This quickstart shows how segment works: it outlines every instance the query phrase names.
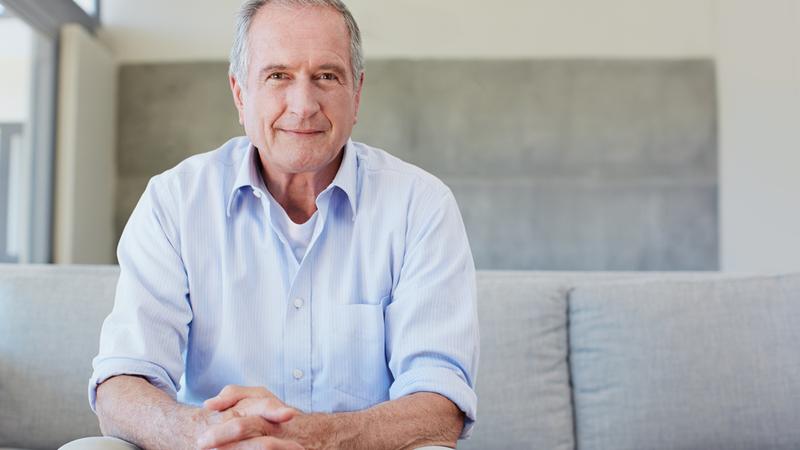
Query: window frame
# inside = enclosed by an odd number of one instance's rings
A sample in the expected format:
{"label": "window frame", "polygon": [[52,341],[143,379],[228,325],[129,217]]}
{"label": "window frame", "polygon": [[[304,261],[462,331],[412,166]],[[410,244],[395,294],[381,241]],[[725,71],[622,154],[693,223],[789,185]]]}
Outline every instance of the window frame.
{"label": "window frame", "polygon": [[95,0],[97,8],[95,15],[91,16],[84,11],[79,5],[72,0],[49,0],[45,2],[37,0],[0,0],[8,11],[28,24],[41,33],[52,38],[57,39],[62,26],[67,23],[79,23],[93,35],[100,23],[100,7],[99,0]]}
{"label": "window frame", "polygon": [[49,263],[53,261],[53,236],[55,209],[53,190],[55,169],[56,123],[58,88],[60,33],[62,26],[68,23],[78,23],[93,35],[99,25],[100,9],[99,0],[94,0],[97,4],[96,14],[91,16],[72,0],[0,0],[6,9],[1,17],[16,17],[35,29],[32,62],[30,129],[27,134],[32,152],[30,163],[31,168],[28,200],[32,206],[24,219],[29,225],[20,245],[19,263]]}

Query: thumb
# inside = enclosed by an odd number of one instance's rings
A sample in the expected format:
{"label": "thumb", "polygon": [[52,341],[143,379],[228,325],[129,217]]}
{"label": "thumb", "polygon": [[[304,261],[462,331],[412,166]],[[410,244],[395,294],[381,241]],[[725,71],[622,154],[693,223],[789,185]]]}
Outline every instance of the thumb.
{"label": "thumb", "polygon": [[298,410],[290,407],[275,399],[267,399],[252,399],[240,402],[234,409],[239,414],[247,416],[259,416],[273,423],[281,423],[289,421],[299,414]]}

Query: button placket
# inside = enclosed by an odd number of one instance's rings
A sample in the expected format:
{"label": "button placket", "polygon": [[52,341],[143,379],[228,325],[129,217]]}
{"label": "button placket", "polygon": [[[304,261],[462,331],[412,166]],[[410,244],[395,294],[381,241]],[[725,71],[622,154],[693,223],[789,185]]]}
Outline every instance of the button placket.
{"label": "button placket", "polygon": [[309,411],[312,405],[311,392],[312,388],[311,359],[311,309],[310,296],[311,292],[309,266],[301,267],[290,290],[285,317],[284,352],[284,368],[287,380],[285,384],[285,402],[293,405],[302,410]]}

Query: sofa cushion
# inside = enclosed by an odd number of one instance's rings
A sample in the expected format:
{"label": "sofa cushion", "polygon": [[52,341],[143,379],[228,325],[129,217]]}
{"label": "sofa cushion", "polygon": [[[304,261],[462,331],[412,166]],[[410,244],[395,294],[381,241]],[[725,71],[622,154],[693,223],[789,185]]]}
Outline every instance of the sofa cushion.
{"label": "sofa cushion", "polygon": [[596,449],[665,449],[688,448],[719,449],[800,449],[800,295],[800,275],[725,280],[626,282],[578,287],[569,295],[570,359],[578,447]]}
{"label": "sofa cushion", "polygon": [[459,443],[459,449],[574,449],[572,413],[567,362],[566,297],[567,285],[509,273],[478,272],[478,308],[481,337],[481,355],[476,387],[479,402],[477,423],[471,439]]}
{"label": "sofa cushion", "polygon": [[0,265],[0,446],[46,449],[53,449],[76,438],[100,434],[96,418],[89,408],[86,392],[87,383],[91,373],[91,361],[98,348],[99,332],[103,319],[111,311],[118,270],[113,267],[77,267]]}

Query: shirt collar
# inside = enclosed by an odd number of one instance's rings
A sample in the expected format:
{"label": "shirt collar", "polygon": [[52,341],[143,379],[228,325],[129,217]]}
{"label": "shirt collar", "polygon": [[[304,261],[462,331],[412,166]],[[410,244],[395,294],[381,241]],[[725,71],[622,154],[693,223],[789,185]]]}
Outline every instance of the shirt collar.
{"label": "shirt collar", "polygon": [[357,151],[352,140],[349,138],[344,150],[344,155],[339,169],[330,186],[336,186],[344,192],[348,199],[353,217],[356,217],[357,207],[358,164]]}
{"label": "shirt collar", "polygon": [[230,217],[231,215],[233,204],[239,191],[243,188],[249,187],[255,191],[260,190],[264,191],[264,184],[259,169],[259,164],[256,164],[257,150],[251,143],[247,149],[245,155],[240,164],[238,170],[235,180],[228,197],[226,208],[227,216]]}
{"label": "shirt collar", "polygon": [[[257,149],[250,143],[240,165],[233,185],[229,194],[226,209],[227,217],[231,216],[233,203],[240,189],[248,187],[263,194],[266,189],[259,169]],[[358,162],[356,150],[350,138],[344,148],[344,155],[338,171],[331,184],[341,189],[347,197],[354,217],[357,210],[357,186]]]}

